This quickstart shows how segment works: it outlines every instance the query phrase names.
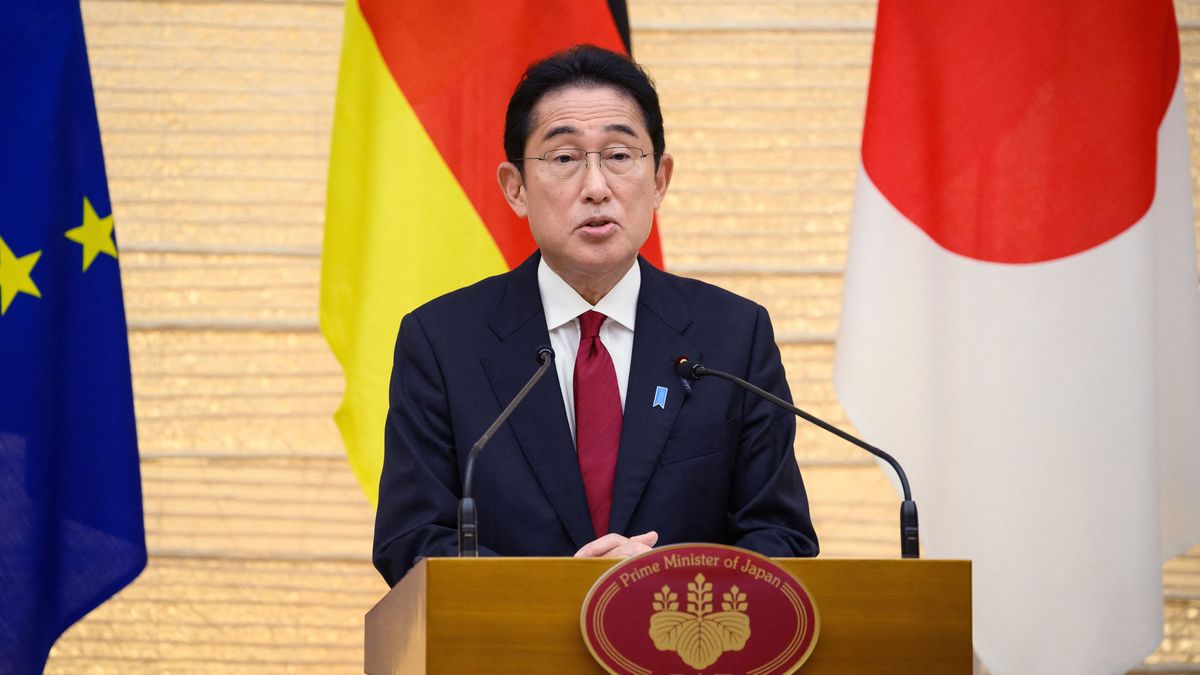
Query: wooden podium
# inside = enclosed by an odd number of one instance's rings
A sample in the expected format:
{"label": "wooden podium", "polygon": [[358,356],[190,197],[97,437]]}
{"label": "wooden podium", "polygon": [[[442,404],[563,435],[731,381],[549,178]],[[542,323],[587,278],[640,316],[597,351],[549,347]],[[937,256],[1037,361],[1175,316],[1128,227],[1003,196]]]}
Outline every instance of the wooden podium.
{"label": "wooden podium", "polygon": [[[365,630],[365,671],[370,675],[397,673],[604,673],[587,650],[580,633],[580,608],[591,585],[619,560],[606,559],[533,558],[425,558],[367,614]],[[814,652],[798,673],[871,673],[970,674],[972,667],[971,570],[969,561],[794,559],[775,560],[802,581],[816,602],[820,615],[820,632]]]}

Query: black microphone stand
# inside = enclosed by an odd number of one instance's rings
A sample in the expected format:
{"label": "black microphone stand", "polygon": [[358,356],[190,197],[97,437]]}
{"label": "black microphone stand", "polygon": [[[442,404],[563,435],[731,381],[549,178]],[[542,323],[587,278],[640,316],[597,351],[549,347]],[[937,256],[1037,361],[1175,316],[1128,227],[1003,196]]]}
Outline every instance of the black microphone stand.
{"label": "black microphone stand", "polygon": [[731,382],[746,390],[751,392],[843,439],[860,447],[890,464],[898,476],[901,483],[904,497],[900,511],[901,545],[902,558],[919,558],[919,530],[916,504],[912,499],[908,479],[900,464],[889,454],[835,427],[788,402],[732,374],[707,368],[701,364],[692,362],[685,358],[677,360],[676,371],[680,377],[690,380],[697,380],[705,376],[711,376]]}
{"label": "black microphone stand", "polygon": [[537,357],[540,366],[502,412],[470,449],[465,464],[462,495],[458,507],[458,543],[459,557],[478,557],[478,527],[476,506],[472,496],[474,466],[477,456],[499,428],[519,405],[531,389],[542,377],[554,361],[554,352],[549,346],[538,348]]}

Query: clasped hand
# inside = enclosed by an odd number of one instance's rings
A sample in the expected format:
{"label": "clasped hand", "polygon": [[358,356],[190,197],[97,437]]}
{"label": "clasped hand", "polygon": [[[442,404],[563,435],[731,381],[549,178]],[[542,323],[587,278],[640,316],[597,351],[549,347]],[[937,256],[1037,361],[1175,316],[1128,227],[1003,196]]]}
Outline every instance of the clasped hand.
{"label": "clasped hand", "polygon": [[626,537],[616,533],[610,533],[596,539],[580,548],[573,557],[630,557],[651,550],[658,540],[658,534],[654,530],[631,537]]}

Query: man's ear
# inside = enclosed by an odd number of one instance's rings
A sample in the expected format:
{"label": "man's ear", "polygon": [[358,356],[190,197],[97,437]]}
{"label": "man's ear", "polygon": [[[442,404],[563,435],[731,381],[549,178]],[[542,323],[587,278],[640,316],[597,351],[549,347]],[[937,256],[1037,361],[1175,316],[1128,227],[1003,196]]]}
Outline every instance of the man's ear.
{"label": "man's ear", "polygon": [[670,154],[664,153],[660,159],[658,168],[655,174],[655,211],[659,208],[667,192],[673,173],[673,158]]}
{"label": "man's ear", "polygon": [[518,217],[525,218],[527,214],[526,192],[523,177],[517,167],[512,162],[502,162],[497,169],[497,176],[500,187],[505,198],[509,205]]}

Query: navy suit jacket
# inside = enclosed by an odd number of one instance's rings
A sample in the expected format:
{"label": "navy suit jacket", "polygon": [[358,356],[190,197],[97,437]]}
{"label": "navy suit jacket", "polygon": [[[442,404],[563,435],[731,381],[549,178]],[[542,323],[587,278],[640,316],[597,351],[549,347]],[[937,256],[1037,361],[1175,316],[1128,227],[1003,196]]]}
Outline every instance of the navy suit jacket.
{"label": "navy suit jacket", "polygon": [[[819,552],[802,480],[793,452],[795,417],[721,380],[709,378],[684,384],[673,369],[680,355],[738,375],[790,401],[790,394],[766,309],[712,285],[664,273],[639,258],[642,276],[609,529],[628,536],[656,530],[660,543],[715,542],[744,547],[769,556],[814,556]],[[456,512],[465,457],[474,443],[537,368],[537,347],[550,344],[537,282],[538,253],[517,268],[431,301],[403,318],[395,350],[375,534],[374,563],[389,584],[394,585],[420,557],[457,555]],[[480,555],[567,556],[595,538],[558,380],[552,367],[477,458],[474,491],[478,510]],[[665,408],[652,407],[657,387],[667,388]]]}

